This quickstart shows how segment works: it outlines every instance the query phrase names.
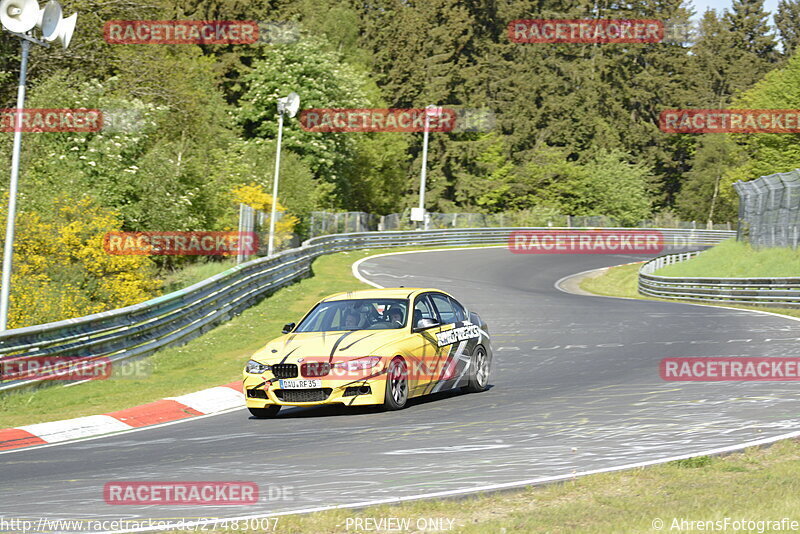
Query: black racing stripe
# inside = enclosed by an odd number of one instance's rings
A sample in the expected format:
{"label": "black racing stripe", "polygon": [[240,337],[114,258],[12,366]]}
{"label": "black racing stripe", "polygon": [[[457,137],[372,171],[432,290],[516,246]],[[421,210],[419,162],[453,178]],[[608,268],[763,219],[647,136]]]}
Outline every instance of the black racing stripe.
{"label": "black racing stripe", "polygon": [[296,336],[296,334],[291,334],[284,343],[284,348],[293,341]]}
{"label": "black racing stripe", "polygon": [[336,350],[341,342],[347,337],[357,331],[353,330],[355,331],[350,331],[343,334],[337,339],[332,348],[330,353],[329,360],[329,364],[332,360]]}
{"label": "black racing stripe", "polygon": [[355,380],[349,383],[343,384],[340,388],[347,387],[356,384],[363,383],[363,385],[367,385],[366,382],[368,380],[379,376],[387,373],[387,369],[384,369],[367,377],[361,379]]}
{"label": "black racing stripe", "polygon": [[295,347],[295,348],[288,352],[284,357],[279,363],[279,364],[283,364],[289,356],[299,348],[300,347]]}
{"label": "black racing stripe", "polygon": [[372,336],[376,334],[378,332],[373,332],[351,343],[345,347],[343,347],[339,350],[343,351],[347,350],[357,343]]}

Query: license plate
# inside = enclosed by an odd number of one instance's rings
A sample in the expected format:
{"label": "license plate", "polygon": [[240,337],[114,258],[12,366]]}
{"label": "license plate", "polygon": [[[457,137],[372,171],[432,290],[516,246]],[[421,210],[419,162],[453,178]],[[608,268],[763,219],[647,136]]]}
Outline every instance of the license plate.
{"label": "license plate", "polygon": [[322,388],[322,381],[318,379],[289,379],[283,380],[279,380],[280,389],[297,389]]}

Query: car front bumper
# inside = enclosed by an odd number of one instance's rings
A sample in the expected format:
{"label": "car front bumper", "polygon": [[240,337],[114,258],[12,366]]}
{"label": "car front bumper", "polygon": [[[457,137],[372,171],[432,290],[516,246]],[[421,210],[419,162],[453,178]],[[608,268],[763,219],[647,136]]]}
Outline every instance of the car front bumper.
{"label": "car front bumper", "polygon": [[321,388],[305,389],[281,389],[279,380],[273,377],[268,372],[264,375],[244,373],[243,386],[246,406],[250,408],[262,408],[270,405],[293,406],[308,406],[334,404],[350,405],[354,406],[383,404],[385,399],[386,377],[385,371],[371,373],[371,377],[358,380],[321,379]]}

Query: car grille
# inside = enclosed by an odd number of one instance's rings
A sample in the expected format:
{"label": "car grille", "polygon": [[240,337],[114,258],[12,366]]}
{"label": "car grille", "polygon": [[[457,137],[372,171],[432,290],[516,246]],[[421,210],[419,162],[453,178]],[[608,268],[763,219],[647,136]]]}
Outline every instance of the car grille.
{"label": "car grille", "polygon": [[303,363],[300,368],[303,377],[321,377],[325,376],[329,374],[331,368],[330,363],[326,362],[311,362],[307,363]]}
{"label": "car grille", "polygon": [[298,366],[295,364],[275,364],[271,366],[272,373],[275,377],[279,379],[283,379],[294,378],[298,376]]}
{"label": "car grille", "polygon": [[275,390],[274,392],[277,398],[285,402],[318,402],[326,400],[330,395],[333,389],[329,388],[318,388],[314,389],[300,389],[294,390],[290,389],[284,390]]}

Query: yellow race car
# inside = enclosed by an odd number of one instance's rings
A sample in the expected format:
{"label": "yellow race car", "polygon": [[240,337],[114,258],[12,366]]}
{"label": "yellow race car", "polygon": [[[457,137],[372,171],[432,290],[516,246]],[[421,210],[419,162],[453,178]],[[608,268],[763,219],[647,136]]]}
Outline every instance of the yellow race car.
{"label": "yellow race car", "polygon": [[487,389],[492,357],[488,327],[476,313],[468,311],[449,294],[436,289],[390,288],[334,294],[318,302],[299,322],[285,325],[282,336],[271,341],[247,362],[243,374],[245,402],[251,414],[258,418],[274,417],[285,405],[302,406],[329,404],[362,405],[380,405],[389,410],[403,409],[409,398],[457,388],[478,392]]}

